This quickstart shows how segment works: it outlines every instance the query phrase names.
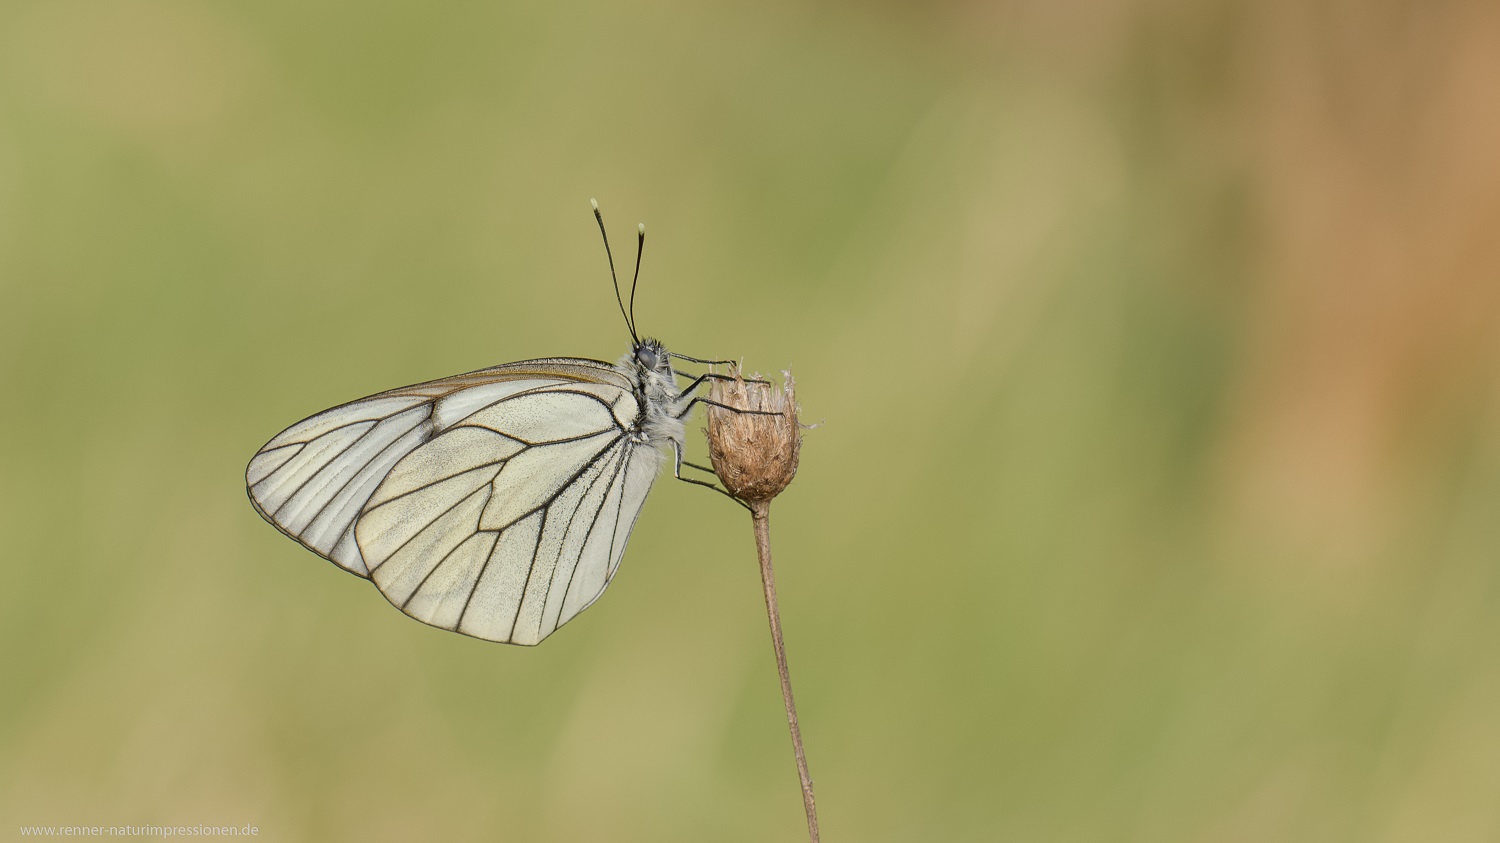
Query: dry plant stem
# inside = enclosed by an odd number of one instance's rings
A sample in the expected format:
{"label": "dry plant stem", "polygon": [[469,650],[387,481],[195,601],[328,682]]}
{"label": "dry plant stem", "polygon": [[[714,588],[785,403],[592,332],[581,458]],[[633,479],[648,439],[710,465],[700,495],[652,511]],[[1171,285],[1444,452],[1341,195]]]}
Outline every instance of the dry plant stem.
{"label": "dry plant stem", "polygon": [[819,843],[819,832],[812,783],[807,764],[795,707],[779,614],[772,563],[769,528],[769,500],[752,502],[751,507],[755,538],[768,616],[781,686],[801,784],[811,843]]}
{"label": "dry plant stem", "polygon": [[773,390],[766,380],[745,381],[734,368],[731,379],[715,380],[709,395],[718,404],[710,406],[706,431],[713,470],[729,495],[746,505],[751,511],[764,593],[780,681],[802,789],[811,842],[818,843],[819,835],[814,798],[794,702],[779,615],[770,548],[769,517],[770,501],[789,486],[797,471],[802,437],[791,374],[786,371],[782,390]]}

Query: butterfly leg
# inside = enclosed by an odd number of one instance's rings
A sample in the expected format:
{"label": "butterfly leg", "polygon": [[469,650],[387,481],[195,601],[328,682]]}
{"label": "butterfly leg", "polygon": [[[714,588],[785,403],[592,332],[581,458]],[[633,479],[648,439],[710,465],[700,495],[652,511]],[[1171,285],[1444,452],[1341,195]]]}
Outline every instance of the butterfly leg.
{"label": "butterfly leg", "polygon": [[[737,379],[728,375],[710,372],[700,375],[687,385],[680,390],[680,395],[685,395],[695,390],[706,380],[732,381]],[[769,385],[769,381],[758,379],[746,379],[744,383],[751,383]]]}
{"label": "butterfly leg", "polygon": [[749,506],[715,484],[682,476],[681,470],[684,465],[711,473],[713,470],[690,463],[685,463],[683,457],[683,448],[674,441],[673,446],[675,456],[674,469],[674,477],[681,481],[711,489],[729,498],[742,507],[749,510]]}
{"label": "butterfly leg", "polygon": [[745,408],[737,408],[707,398],[695,397],[674,417],[681,419],[685,418],[696,404],[702,403],[736,413],[759,415],[769,415],[778,416],[783,414],[779,411],[761,410],[756,410]]}
{"label": "butterfly leg", "polygon": [[705,360],[673,352],[668,352],[671,357],[690,362],[708,365],[737,365],[736,361],[726,360]]}

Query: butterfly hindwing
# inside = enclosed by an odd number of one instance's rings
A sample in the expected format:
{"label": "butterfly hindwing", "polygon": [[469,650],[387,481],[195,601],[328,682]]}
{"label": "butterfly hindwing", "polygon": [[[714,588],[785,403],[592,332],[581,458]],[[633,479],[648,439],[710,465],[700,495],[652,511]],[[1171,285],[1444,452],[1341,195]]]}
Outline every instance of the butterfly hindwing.
{"label": "butterfly hindwing", "polygon": [[400,459],[375,491],[354,526],[355,539],[375,583],[392,603],[422,622],[493,641],[534,645],[579,612],[604,591],[661,459],[658,450],[631,442],[628,427],[637,412],[633,395],[613,385],[565,383],[530,389],[491,403]]}

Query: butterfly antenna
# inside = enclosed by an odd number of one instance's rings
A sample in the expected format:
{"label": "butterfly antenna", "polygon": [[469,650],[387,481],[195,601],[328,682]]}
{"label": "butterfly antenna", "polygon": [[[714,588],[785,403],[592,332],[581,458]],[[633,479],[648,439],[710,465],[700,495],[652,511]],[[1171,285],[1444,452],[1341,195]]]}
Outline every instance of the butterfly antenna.
{"label": "butterfly antenna", "polygon": [[629,308],[628,319],[632,326],[633,332],[634,319],[633,312],[635,295],[642,255],[645,235],[645,228],[644,223],[640,223],[638,229],[638,249],[636,265],[631,287],[631,293],[629,299]]}
{"label": "butterfly antenna", "polygon": [[590,199],[591,205],[603,239],[610,268],[612,280],[617,299],[622,315],[626,320],[633,342],[638,344],[639,340],[632,321],[626,309],[619,287],[606,232],[601,213],[596,199]]}

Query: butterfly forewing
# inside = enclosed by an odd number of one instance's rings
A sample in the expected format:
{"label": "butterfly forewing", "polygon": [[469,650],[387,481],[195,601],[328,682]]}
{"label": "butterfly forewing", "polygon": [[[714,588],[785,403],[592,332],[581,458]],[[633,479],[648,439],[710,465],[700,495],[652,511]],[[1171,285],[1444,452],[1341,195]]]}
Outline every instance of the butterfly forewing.
{"label": "butterfly forewing", "polygon": [[288,428],[257,453],[247,469],[248,492],[258,511],[286,534],[348,570],[371,579],[394,605],[422,622],[490,640],[535,645],[597,598],[612,577],[635,519],[659,467],[660,452],[633,442],[628,431],[640,411],[628,379],[604,362],[557,357],[512,364],[394,390],[325,411]]}

